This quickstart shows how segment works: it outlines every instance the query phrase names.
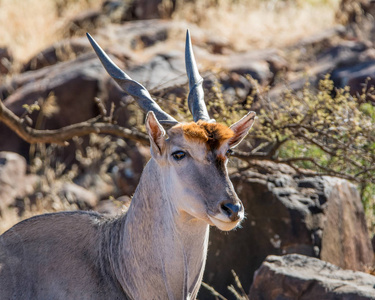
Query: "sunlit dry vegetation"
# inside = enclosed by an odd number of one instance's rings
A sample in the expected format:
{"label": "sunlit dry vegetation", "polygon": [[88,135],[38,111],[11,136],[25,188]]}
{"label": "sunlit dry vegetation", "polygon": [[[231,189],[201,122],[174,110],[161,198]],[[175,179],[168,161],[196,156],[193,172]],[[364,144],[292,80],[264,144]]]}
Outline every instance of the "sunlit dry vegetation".
{"label": "sunlit dry vegetation", "polygon": [[[104,195],[109,197],[120,196],[120,192],[116,188],[116,178],[111,171],[119,161],[126,161],[128,158],[125,149],[127,145],[123,139],[92,134],[89,137],[88,145],[82,146],[84,140],[80,138],[74,138],[74,142],[78,149],[75,155],[76,163],[69,166],[61,159],[60,155],[63,147],[55,145],[47,147],[42,144],[34,145],[31,150],[32,154],[29,167],[30,174],[35,175],[34,192],[19,200],[18,207],[9,207],[7,211],[2,214],[0,225],[0,234],[18,222],[36,215],[53,212],[86,209],[88,208],[84,201],[75,198],[74,194],[63,192],[62,188],[64,184],[78,181],[81,186],[94,193],[100,197]],[[112,199],[115,205],[123,206],[124,204]],[[98,185],[102,189],[97,191]]]}
{"label": "sunlit dry vegetation", "polygon": [[[176,20],[185,20],[195,23],[211,32],[213,36],[221,37],[235,50],[244,50],[286,46],[302,38],[330,27],[334,24],[334,16],[339,0],[333,0],[300,1],[292,0],[288,1],[276,0],[259,1],[253,0],[227,1],[223,0],[207,0],[191,1],[178,0],[176,4],[176,10],[171,17]],[[57,0],[53,1],[47,0],[0,0],[0,46],[9,46],[17,61],[25,62],[39,51],[60,40],[64,37],[64,30],[72,17],[87,10],[100,7],[104,0]],[[165,0],[160,9],[168,10],[170,6],[170,0]]]}
{"label": "sunlit dry vegetation", "polygon": [[266,1],[246,0],[230,1],[220,0],[216,1],[208,0],[200,0],[193,3],[186,1],[182,1],[178,2],[178,6],[173,18],[187,20],[198,24],[202,27],[211,31],[213,36],[224,38],[225,42],[229,43],[235,50],[240,51],[252,49],[260,49],[270,47],[283,47],[295,42],[299,39],[307,37],[312,34],[331,27],[335,21],[335,12],[339,1],[334,0],[298,1],[282,1],[274,0]]}
{"label": "sunlit dry vegetation", "polygon": [[41,50],[55,42],[59,41],[63,36],[63,29],[70,18],[90,8],[95,8],[101,5],[102,0],[57,0],[53,1],[47,0],[0,0],[0,35],[1,37],[0,46],[9,46],[17,60],[24,62]]}

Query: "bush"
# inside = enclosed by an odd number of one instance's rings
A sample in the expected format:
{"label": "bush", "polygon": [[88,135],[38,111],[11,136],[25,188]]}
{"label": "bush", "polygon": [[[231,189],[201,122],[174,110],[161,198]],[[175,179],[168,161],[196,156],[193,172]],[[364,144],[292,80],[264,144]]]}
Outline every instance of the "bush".
{"label": "bush", "polygon": [[234,101],[234,105],[226,106],[219,86],[209,93],[209,107],[218,121],[226,122],[239,119],[252,107],[257,108],[258,119],[247,138],[249,146],[241,151],[236,151],[233,155],[250,165],[253,160],[267,160],[287,164],[300,173],[308,176],[327,175],[345,178],[358,184],[366,211],[370,219],[371,230],[375,229],[375,153],[375,107],[373,102],[374,88],[365,86],[361,95],[352,96],[348,87],[343,89],[336,89],[333,83],[327,75],[319,84],[318,89],[313,89],[307,82],[302,91],[286,91],[277,98],[271,98],[268,92],[268,88],[262,89],[250,78],[251,82],[255,87],[252,95],[248,98],[246,104]]}

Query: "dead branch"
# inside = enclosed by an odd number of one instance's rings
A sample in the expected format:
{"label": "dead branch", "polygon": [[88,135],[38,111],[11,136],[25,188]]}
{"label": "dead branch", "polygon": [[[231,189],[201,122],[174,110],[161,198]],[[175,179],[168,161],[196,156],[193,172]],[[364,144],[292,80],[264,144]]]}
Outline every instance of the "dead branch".
{"label": "dead branch", "polygon": [[[316,176],[333,176],[345,179],[356,182],[363,182],[357,175],[353,176],[343,172],[339,172],[332,169],[326,167],[318,163],[317,160],[311,157],[297,157],[284,159],[276,157],[268,154],[270,153],[253,154],[249,152],[235,151],[231,156],[238,158],[252,165],[252,161],[268,161],[287,165],[291,167],[295,170],[301,175]],[[303,162],[301,161],[309,162],[316,166],[318,169],[322,170],[321,172],[303,169],[295,165],[296,162]]]}
{"label": "dead branch", "polygon": [[103,102],[102,102],[100,98],[95,97],[95,99],[94,100],[100,112],[100,114],[102,117],[106,117],[107,113],[107,111]]}
{"label": "dead branch", "polygon": [[50,143],[67,146],[69,140],[76,136],[83,136],[91,133],[104,134],[109,134],[139,142],[145,145],[149,145],[148,137],[143,133],[106,122],[101,122],[99,121],[102,116],[99,116],[86,121],[67,126],[54,130],[37,130],[25,124],[25,121],[17,116],[11,111],[0,101],[0,120],[20,137],[27,142],[31,144],[40,143]]}

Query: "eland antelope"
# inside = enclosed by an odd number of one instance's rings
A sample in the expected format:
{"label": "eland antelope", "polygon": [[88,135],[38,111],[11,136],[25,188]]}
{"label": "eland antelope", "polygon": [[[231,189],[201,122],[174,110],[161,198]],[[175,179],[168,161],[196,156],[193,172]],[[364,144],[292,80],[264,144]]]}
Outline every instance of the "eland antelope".
{"label": "eland antelope", "polygon": [[128,212],[115,218],[109,218],[94,212],[64,212],[41,215],[22,221],[0,236],[0,300],[30,300],[85,299],[89,300],[118,299],[148,300],[153,299],[195,299],[201,284],[206,258],[210,225],[227,232],[238,226],[244,216],[244,208],[234,189],[227,172],[227,164],[231,149],[237,146],[247,134],[255,119],[255,112],[250,112],[230,127],[217,123],[210,118],[205,105],[201,77],[198,72],[193,53],[189,33],[187,31],[185,59],[190,90],[188,98],[188,105],[195,121],[190,123],[180,123],[161,109],[142,85],[132,79],[115,65],[88,33],[89,40],[106,70],[123,89],[134,98],[147,114],[145,123],[151,146],[151,158],[145,167]]}

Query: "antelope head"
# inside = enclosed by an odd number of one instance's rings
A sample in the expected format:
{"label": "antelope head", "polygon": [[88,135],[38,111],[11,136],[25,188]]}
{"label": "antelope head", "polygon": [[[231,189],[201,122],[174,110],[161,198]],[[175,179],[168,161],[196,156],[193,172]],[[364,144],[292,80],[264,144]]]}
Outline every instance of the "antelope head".
{"label": "antelope head", "polygon": [[152,157],[156,162],[161,171],[161,179],[164,185],[164,190],[176,211],[193,219],[202,220],[223,230],[227,231],[236,227],[244,217],[244,209],[242,203],[238,197],[228,176],[227,167],[228,159],[233,148],[237,146],[247,134],[255,119],[255,112],[250,112],[230,127],[217,123],[209,117],[204,100],[204,94],[202,84],[203,80],[199,74],[192,49],[189,32],[187,30],[185,59],[190,91],[188,98],[188,106],[193,116],[194,122],[188,123],[180,123],[163,111],[160,107],[151,97],[148,91],[140,84],[133,80],[129,76],[116,66],[89,34],[87,35],[100,60],[111,77],[122,87],[124,91],[133,96],[141,108],[147,113],[146,126],[150,140]]}

